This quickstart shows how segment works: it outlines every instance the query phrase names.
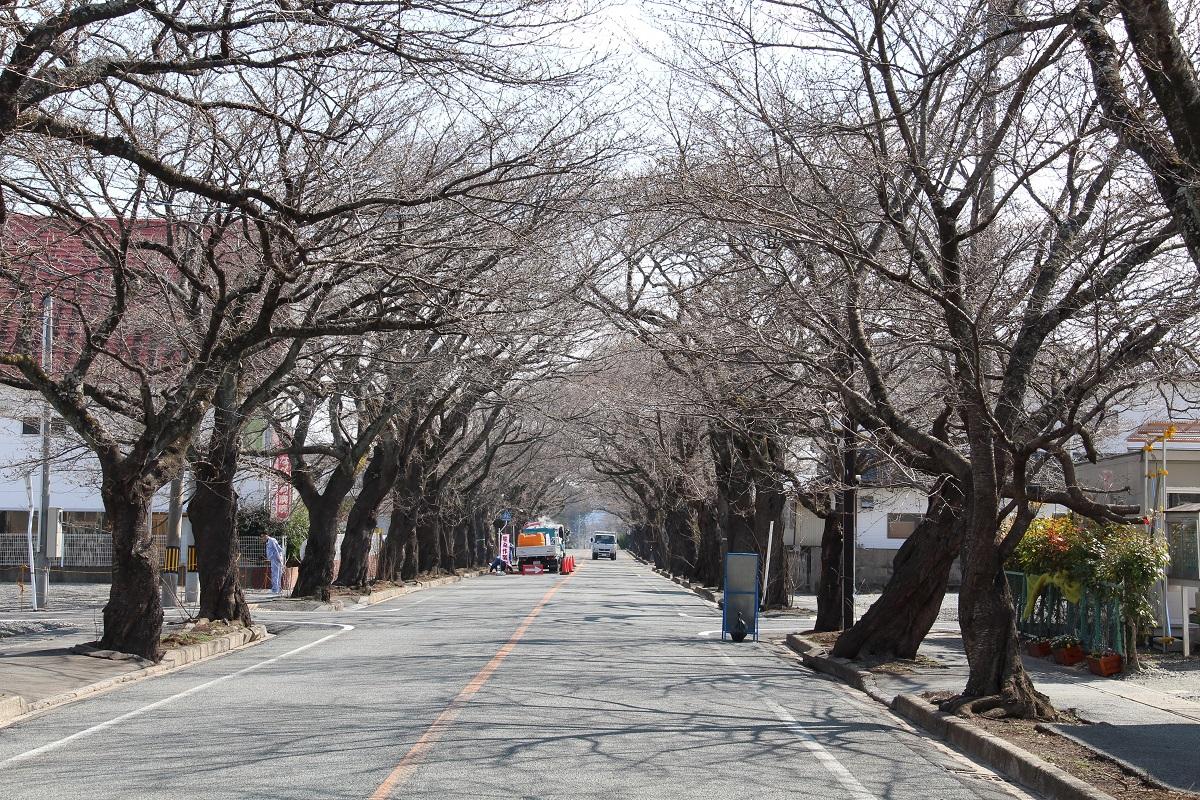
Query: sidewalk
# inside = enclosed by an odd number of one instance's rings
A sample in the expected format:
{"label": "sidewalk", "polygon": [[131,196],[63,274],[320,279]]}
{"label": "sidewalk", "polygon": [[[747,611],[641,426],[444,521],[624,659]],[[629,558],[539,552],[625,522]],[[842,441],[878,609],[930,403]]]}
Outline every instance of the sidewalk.
{"label": "sidewalk", "polygon": [[176,624],[164,626],[165,657],[157,664],[135,656],[90,648],[82,643],[94,638],[84,626],[70,623],[30,630],[30,623],[22,622],[23,632],[13,621],[0,621],[0,629],[12,634],[0,639],[0,726],[27,713],[69,702],[83,696],[106,690],[119,684],[169,672],[189,664],[261,642],[270,636],[263,625],[246,628],[221,626],[211,629]]}
{"label": "sidewalk", "polygon": [[18,696],[29,706],[51,697],[71,692],[92,684],[140,670],[146,665],[137,660],[117,661],[86,656],[72,653],[70,648],[93,637],[85,630],[75,627],[46,633],[26,634],[0,639],[0,696]]}
{"label": "sidewalk", "polygon": [[[1096,677],[1083,669],[1060,666],[1048,660],[1026,656],[1023,660],[1038,689],[1049,697],[1057,709],[1074,709],[1080,718],[1095,724],[1052,727],[1089,746],[1145,772],[1162,783],[1186,791],[1200,791],[1200,760],[1194,757],[1200,750],[1200,704],[1126,680]],[[894,695],[963,690],[969,668],[958,632],[934,629],[926,639],[918,653],[929,661],[903,662],[903,671],[873,670],[870,674],[881,693],[891,699]]]}

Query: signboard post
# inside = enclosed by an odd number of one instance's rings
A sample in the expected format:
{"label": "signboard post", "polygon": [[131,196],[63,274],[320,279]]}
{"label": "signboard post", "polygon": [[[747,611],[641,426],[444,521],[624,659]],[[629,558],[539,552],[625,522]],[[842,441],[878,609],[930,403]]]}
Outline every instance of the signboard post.
{"label": "signboard post", "polygon": [[727,635],[735,642],[739,642],[750,636],[758,642],[758,623],[760,590],[758,560],[758,553],[731,553],[726,554],[725,567],[725,581],[722,612],[722,641]]}

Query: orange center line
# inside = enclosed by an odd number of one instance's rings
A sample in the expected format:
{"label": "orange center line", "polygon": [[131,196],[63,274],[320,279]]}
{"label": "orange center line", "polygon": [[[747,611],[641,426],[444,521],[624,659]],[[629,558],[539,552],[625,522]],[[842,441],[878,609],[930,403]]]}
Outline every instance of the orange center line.
{"label": "orange center line", "polygon": [[370,800],[386,800],[391,797],[396,788],[406,782],[426,755],[451,726],[463,707],[486,683],[512,651],[550,600],[571,577],[561,579],[547,591],[514,632],[506,643],[498,650],[492,658],[455,697],[400,760],[391,772],[370,796]]}

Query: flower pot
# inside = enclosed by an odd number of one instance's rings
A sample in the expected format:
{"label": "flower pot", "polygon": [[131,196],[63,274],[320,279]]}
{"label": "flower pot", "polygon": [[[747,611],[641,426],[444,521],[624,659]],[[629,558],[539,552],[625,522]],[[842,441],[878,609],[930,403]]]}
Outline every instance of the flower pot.
{"label": "flower pot", "polygon": [[1027,651],[1030,656],[1039,657],[1045,657],[1051,655],[1052,647],[1048,641],[1032,641],[1027,644]]}
{"label": "flower pot", "polygon": [[1081,646],[1077,645],[1065,648],[1055,648],[1053,651],[1054,658],[1057,663],[1064,665],[1073,665],[1082,661],[1085,656]]}
{"label": "flower pot", "polygon": [[1122,671],[1123,661],[1122,657],[1118,654],[1111,654],[1102,656],[1090,656],[1087,658],[1089,669],[1092,673],[1102,677],[1106,677],[1118,674]]}

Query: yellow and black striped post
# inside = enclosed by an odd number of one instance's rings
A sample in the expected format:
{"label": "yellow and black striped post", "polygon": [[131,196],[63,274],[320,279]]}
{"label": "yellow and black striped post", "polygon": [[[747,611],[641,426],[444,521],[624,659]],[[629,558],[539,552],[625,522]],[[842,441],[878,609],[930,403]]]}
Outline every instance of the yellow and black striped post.
{"label": "yellow and black striped post", "polygon": [[164,571],[169,572],[177,572],[179,567],[180,549],[178,546],[167,546],[165,553],[165,560]]}

